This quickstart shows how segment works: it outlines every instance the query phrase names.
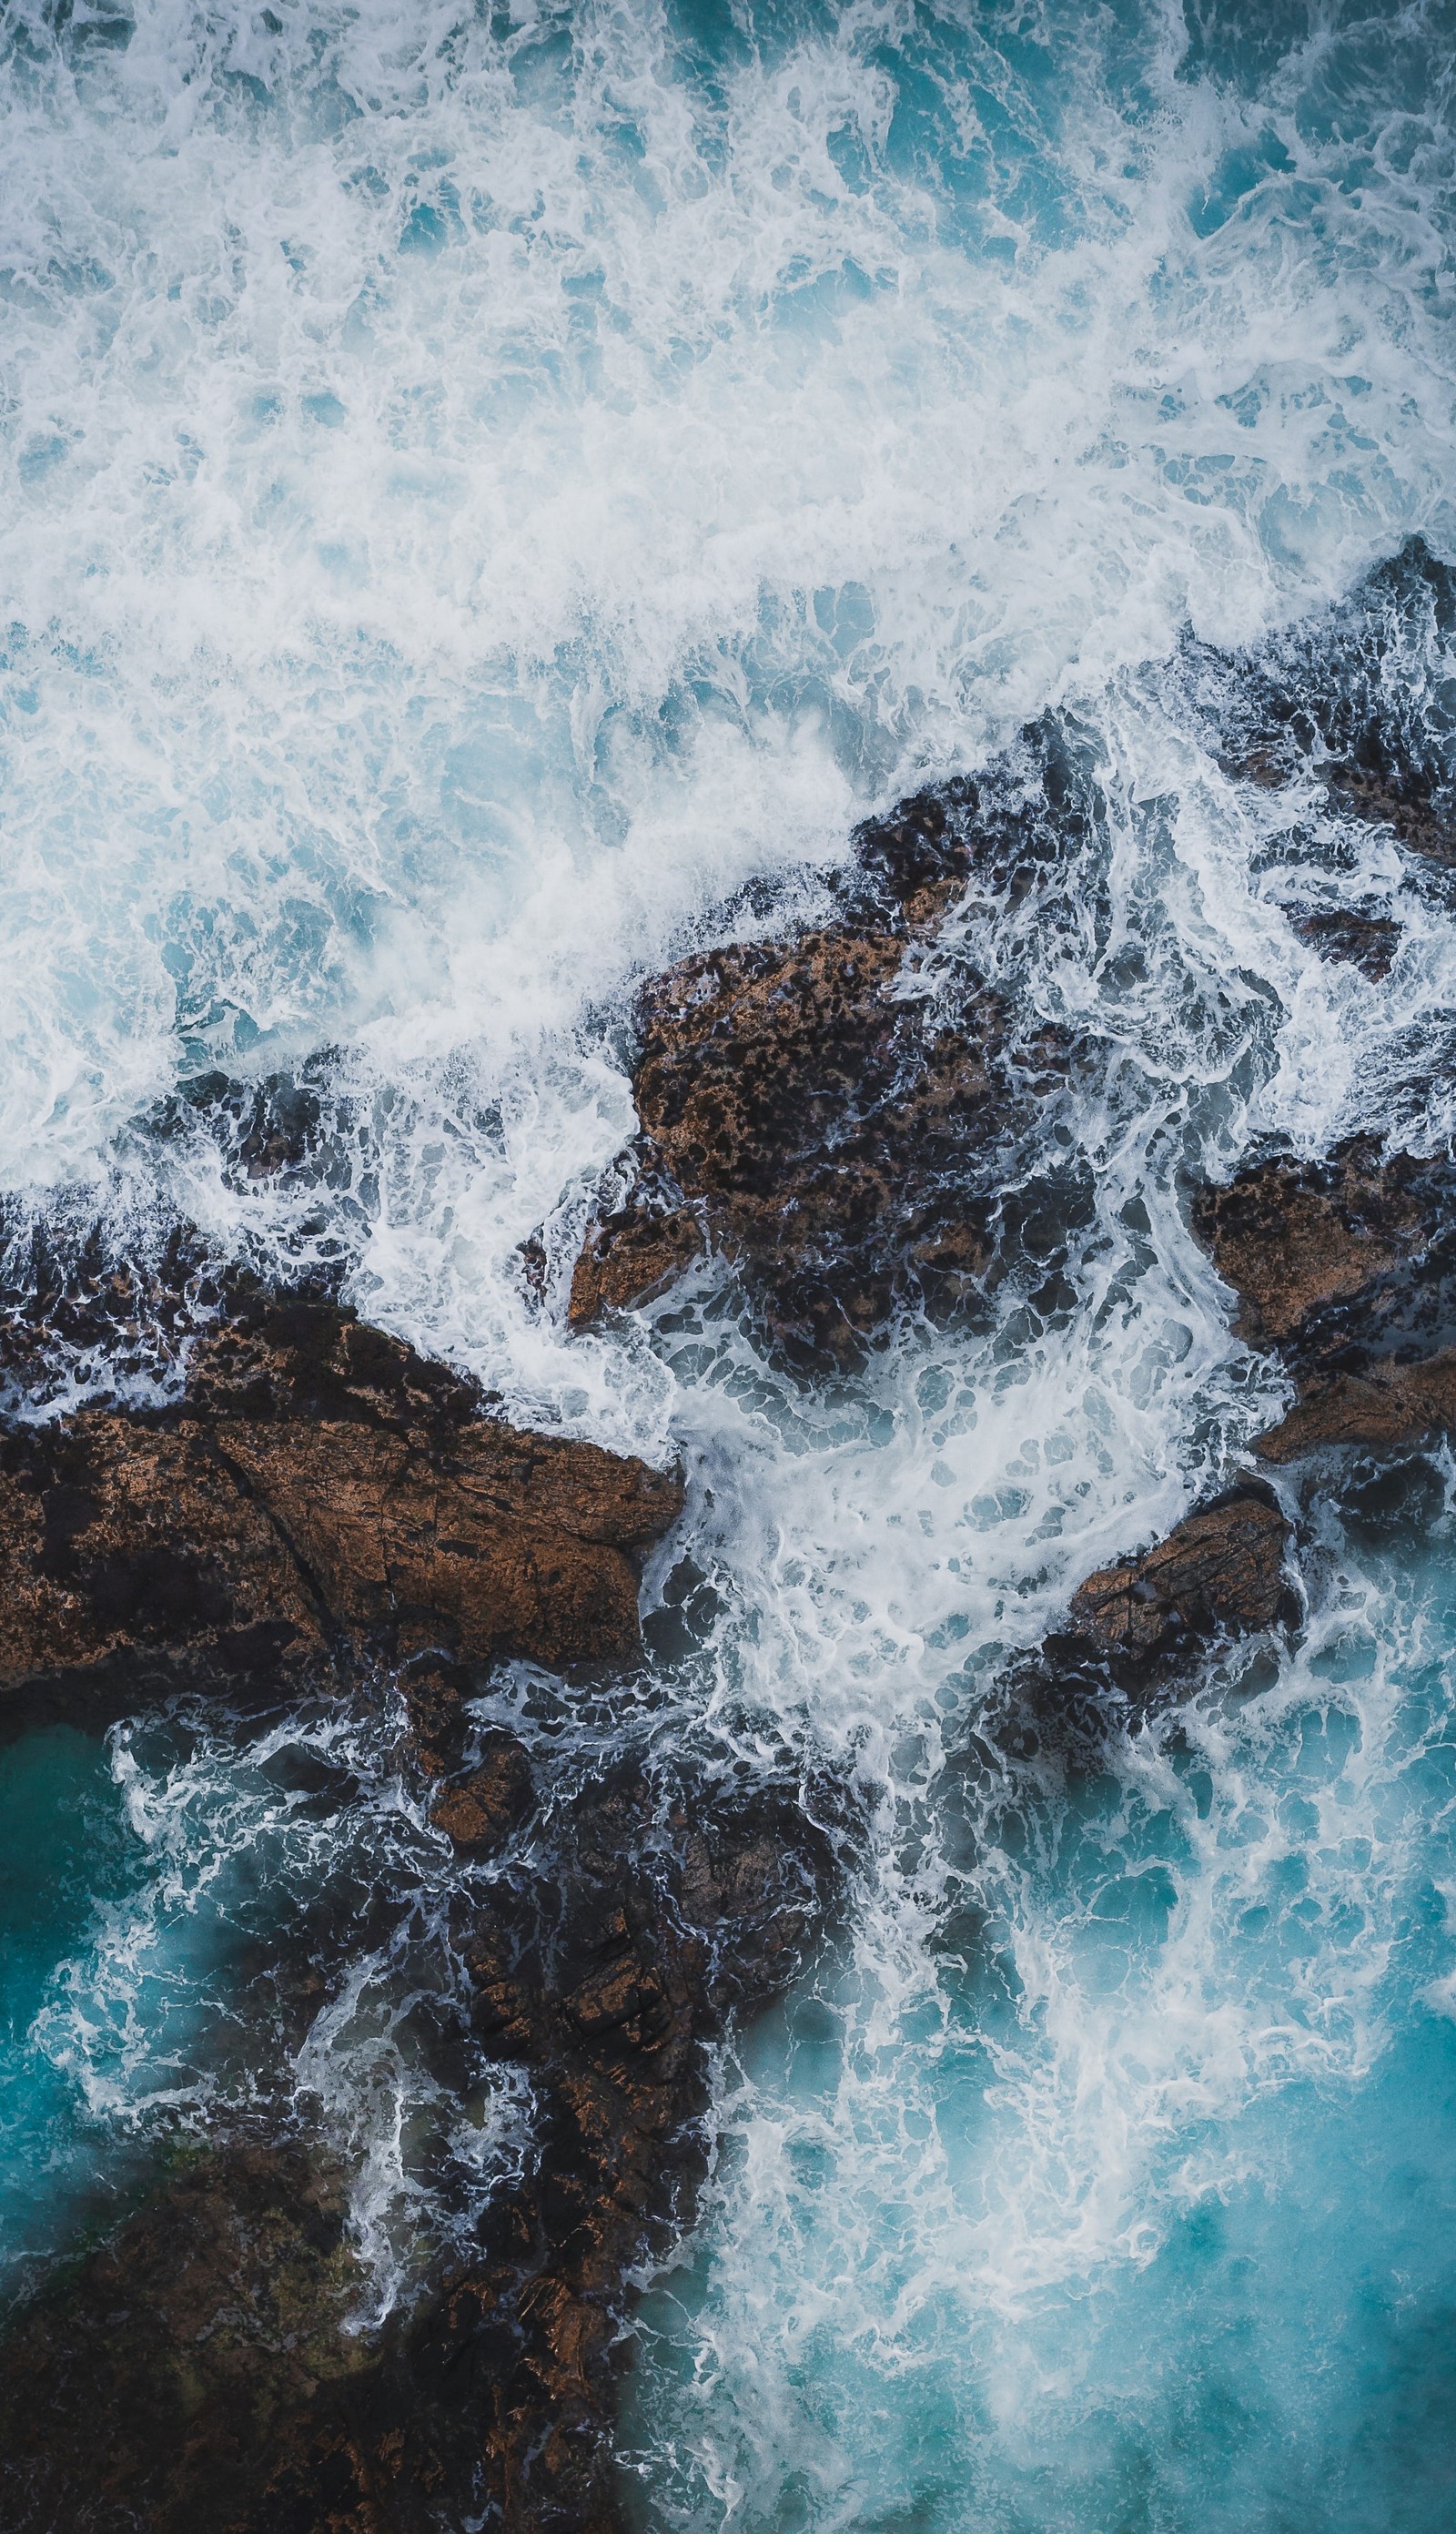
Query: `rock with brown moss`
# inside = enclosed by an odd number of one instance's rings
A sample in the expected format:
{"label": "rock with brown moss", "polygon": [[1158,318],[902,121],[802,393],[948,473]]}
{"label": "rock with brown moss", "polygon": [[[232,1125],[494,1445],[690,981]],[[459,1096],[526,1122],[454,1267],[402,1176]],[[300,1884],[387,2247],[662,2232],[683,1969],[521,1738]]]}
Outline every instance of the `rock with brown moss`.
{"label": "rock with brown moss", "polygon": [[225,1678],[261,1667],[322,1665],[369,1648],[394,1656],[436,1644],[479,1663],[509,1650],[556,1666],[635,1658],[638,1650],[637,1554],[668,1530],[683,1501],[677,1480],[585,1443],[520,1432],[491,1411],[474,1384],[330,1303],[261,1304],[198,1344],[181,1404],[154,1412],[91,1409],[51,1424],[15,1427],[0,1443],[0,1543],[10,1580],[0,1619],[0,1684],[129,1661],[184,1659]]}

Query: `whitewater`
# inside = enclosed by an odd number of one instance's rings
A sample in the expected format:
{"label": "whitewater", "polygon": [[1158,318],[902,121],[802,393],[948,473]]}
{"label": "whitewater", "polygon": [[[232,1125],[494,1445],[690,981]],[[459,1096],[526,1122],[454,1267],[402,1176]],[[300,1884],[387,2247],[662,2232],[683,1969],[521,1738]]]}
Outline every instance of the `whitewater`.
{"label": "whitewater", "polygon": [[[1286,1404],[1279,1370],[1244,1348],[1181,1200],[1272,1142],[1309,1157],[1364,1129],[1429,1153],[1455,1129],[1456,904],[1313,785],[1259,790],[1228,770],[1229,659],[1361,621],[1367,576],[1415,537],[1456,562],[1456,10],[992,0],[992,5],[358,1],[14,0],[0,14],[0,1186],[11,1274],[35,1225],[89,1225],[139,1256],[175,1213],[265,1273],[334,1264],[360,1313],[478,1376],[515,1417],[682,1468],[689,1511],[644,1577],[650,1681],[567,1714],[526,1664],[502,1672],[495,1712],[562,1745],[713,1736],[751,1767],[788,1751],[841,1779],[869,1826],[842,1920],[811,1979],[717,2057],[714,2165],[692,2237],[642,2288],[623,2366],[623,2503],[645,2533],[1441,2534],[1456,2497],[1455,1466],[1312,1513],[1304,1632],[1252,1685],[1220,1674],[1076,1776],[1008,1733],[1000,1684],[1090,1570],[1166,1530]],[[643,1312],[569,1335],[561,1284],[602,1174],[635,1130],[627,1053],[634,987],[682,953],[820,912],[857,820],[1055,733],[1078,820],[1062,866],[1013,908],[970,895],[949,929],[1020,1004],[1099,1049],[1047,1123],[1087,1200],[1060,1296],[948,1329],[907,1318],[859,1371],[806,1383],[767,1354],[732,1276],[710,1263]],[[177,2130],[265,2092],[239,2000],[276,1927],[358,1920],[346,1988],[277,2020],[288,2071],[348,2161],[376,2321],[529,2137],[529,2102],[488,2064],[449,2101],[411,2057],[406,2001],[445,1869],[365,1707],[247,1732],[187,1704],[96,1733],[43,1720],[0,1750],[0,2251],[10,2284],[31,2282]],[[204,1076],[304,1078],[328,1123],[327,1166],[302,1181],[250,1180],[184,1094]],[[1449,637],[1413,599],[1384,672],[1437,749],[1456,711]],[[1288,922],[1290,890],[1404,925],[1388,979],[1323,962]],[[30,1414],[171,1377],[146,1350],[69,1363]],[[332,1771],[363,1788],[345,1840],[316,1792]],[[555,1280],[534,1296],[518,1248],[543,1225]],[[387,1940],[371,1912],[381,1888],[417,1897]]]}

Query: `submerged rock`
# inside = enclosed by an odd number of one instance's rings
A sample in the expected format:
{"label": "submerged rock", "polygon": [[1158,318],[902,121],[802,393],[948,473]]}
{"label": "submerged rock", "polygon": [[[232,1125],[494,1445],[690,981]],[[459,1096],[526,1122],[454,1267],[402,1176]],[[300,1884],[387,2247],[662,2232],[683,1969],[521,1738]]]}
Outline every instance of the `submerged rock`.
{"label": "submerged rock", "polygon": [[330,1303],[263,1303],[197,1345],[181,1404],[153,1412],[91,1409],[55,1423],[15,1428],[0,1441],[0,1544],[10,1580],[0,1619],[0,1684],[108,1663],[185,1657],[229,1675],[266,1665],[323,1663],[369,1647],[393,1656],[438,1644],[479,1662],[510,1650],[555,1665],[633,1659],[639,1650],[636,1552],[662,1536],[682,1508],[678,1481],[586,1443],[519,1432],[496,1415],[472,1383]]}
{"label": "submerged rock", "polygon": [[1285,1566],[1293,1529],[1267,1486],[1244,1480],[1191,1513],[1161,1541],[1140,1556],[1090,1576],[1071,1599],[1070,1628],[1098,1653],[1142,1662],[1172,1649],[1188,1637],[1222,1631],[1238,1634],[1272,1627],[1288,1615],[1290,1596]]}
{"label": "submerged rock", "polygon": [[1402,937],[1402,927],[1393,918],[1369,915],[1348,908],[1292,909],[1290,919],[1293,931],[1326,961],[1351,964],[1359,968],[1371,982],[1380,982],[1388,975]]}
{"label": "submerged rock", "polygon": [[[14,2323],[0,2350],[0,2514],[9,2528],[111,2534],[127,2527],[240,2526],[274,2466],[280,2431],[329,2387],[337,2396],[374,2364],[369,2344],[346,2326],[369,2283],[347,2236],[344,2175],[333,2160],[293,2142],[192,2151],[179,2172],[72,2275],[64,2275]],[[326,2475],[309,2525],[328,2526]]]}
{"label": "submerged rock", "polygon": [[[466,2014],[497,2059],[526,2071],[536,2108],[531,2154],[502,2177],[470,2252],[375,2334],[349,2328],[362,2284],[334,2183],[322,2190],[301,2148],[221,2152],[173,2183],[49,2297],[17,2318],[0,2349],[0,2513],[11,2534],[147,2526],[150,2534],[405,2534],[485,2521],[520,2534],[609,2534],[618,2523],[610,2438],[616,2383],[612,2350],[629,2303],[628,2272],[687,2222],[705,2160],[706,2041],[787,1984],[821,1928],[834,1880],[834,1843],[790,1787],[706,1793],[622,1766],[533,1817],[527,1865],[456,1899],[452,1940]],[[502,1734],[492,1748],[493,1780],[529,1787],[527,1755]],[[449,1701],[436,1703],[448,1767],[457,1738]]]}
{"label": "submerged rock", "polygon": [[573,1274],[569,1315],[574,1327],[655,1297],[709,1243],[744,1272],[776,1342],[829,1358],[851,1356],[906,1295],[956,1301],[982,1278],[994,1254],[1002,1162],[1025,1105],[1063,1078],[1067,1046],[1045,1028],[1017,1043],[1008,1006],[997,993],[971,986],[950,1018],[916,985],[917,967],[963,883],[971,850],[940,800],[927,796],[862,836],[858,884],[844,921],[790,939],[732,945],[688,959],[643,989],[637,1009],[636,1181],[626,1202],[594,1224]]}

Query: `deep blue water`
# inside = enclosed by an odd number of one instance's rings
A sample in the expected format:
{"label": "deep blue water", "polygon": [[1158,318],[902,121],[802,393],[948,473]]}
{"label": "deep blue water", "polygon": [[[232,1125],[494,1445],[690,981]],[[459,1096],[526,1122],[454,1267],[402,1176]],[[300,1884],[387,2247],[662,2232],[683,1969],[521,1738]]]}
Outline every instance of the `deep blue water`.
{"label": "deep blue water", "polygon": [[[1307,1154],[1364,1127],[1432,1150],[1450,1134],[1456,935],[1444,895],[1316,793],[1257,791],[1224,770],[1205,654],[1280,645],[1309,617],[1366,623],[1365,576],[1417,535],[1455,561],[1452,10],[1018,5],[664,6],[437,0],[11,7],[0,21],[0,1176],[11,1206],[145,1247],[167,1204],[260,1265],[339,1257],[361,1309],[472,1368],[520,1415],[685,1465],[687,1552],[712,1581],[716,1613],[662,1665],[663,1729],[797,1742],[859,1783],[873,1838],[845,1928],[804,1991],[721,2062],[721,2151],[696,2238],[647,2293],[622,2426],[624,2484],[644,2527],[1443,2534],[1451,2519],[1453,2069],[1450,1468],[1383,1511],[1306,1502],[1307,1628],[1269,1677],[1211,1679],[1194,1706],[1075,1771],[986,1738],[1006,1661],[1054,1623],[1082,1573],[1165,1527],[1271,1415],[1279,1378],[1240,1347],[1178,1192],[1273,1136]],[[1061,714],[1076,803],[1066,870],[1012,913],[969,902],[963,934],[987,973],[1100,1051],[1057,1125],[1091,1193],[1069,1311],[954,1333],[908,1327],[859,1377],[813,1393],[785,1382],[710,1272],[637,1321],[576,1340],[522,1293],[515,1247],[544,1220],[562,1251],[633,1120],[620,1031],[635,978],[693,942],[751,925],[758,877],[809,910],[855,818],[923,779],[981,763],[1044,711]],[[0,2248],[13,2279],[106,2217],[169,2144],[224,2108],[308,2109],[354,2163],[356,2227],[384,2304],[517,2147],[527,2109],[489,2068],[457,2104],[431,2090],[403,2011],[445,1866],[394,1776],[383,1713],[38,1727],[4,1750]],[[335,1128],[322,1180],[249,1183],[167,1095],[211,1067],[308,1067]],[[1449,745],[1453,663],[1411,576],[1395,585],[1385,702],[1436,754]],[[1383,984],[1319,960],[1287,920],[1292,900],[1393,912],[1404,943]],[[277,1969],[279,1927],[297,1963],[331,1964],[321,1997]],[[1355,674],[1324,634],[1304,674]],[[79,1364],[61,1401],[116,1378]]]}

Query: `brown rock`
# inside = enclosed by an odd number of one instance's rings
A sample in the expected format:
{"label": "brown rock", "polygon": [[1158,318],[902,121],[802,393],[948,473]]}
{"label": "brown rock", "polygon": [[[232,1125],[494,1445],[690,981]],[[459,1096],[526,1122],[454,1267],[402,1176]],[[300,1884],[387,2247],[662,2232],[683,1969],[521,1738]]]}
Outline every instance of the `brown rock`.
{"label": "brown rock", "polygon": [[492,1738],[480,1762],[467,1777],[448,1788],[432,1809],[431,1819],[460,1850],[484,1853],[502,1846],[530,1810],[533,1792],[531,1771],[525,1751],[513,1736],[501,1734]]}
{"label": "brown rock", "polygon": [[1347,762],[1322,769],[1330,791],[1339,802],[1358,816],[1391,827],[1403,845],[1433,862],[1447,865],[1456,860],[1456,827],[1434,803],[1430,787],[1413,772]]}
{"label": "brown rock", "polygon": [[0,1442],[0,1534],[10,1584],[0,1615],[0,1684],[125,1658],[204,1657],[222,1670],[321,1660],[370,1644],[394,1655],[440,1643],[474,1663],[513,1650],[554,1665],[632,1659],[639,1649],[634,1552],[663,1534],[682,1505],[678,1482],[585,1443],[522,1433],[490,1413],[471,1383],[330,1304],[264,1306],[199,1345],[182,1406],[153,1414],[89,1411],[55,1425],[22,1428]]}
{"label": "brown rock", "polygon": [[1413,1361],[1375,1360],[1362,1373],[1344,1373],[1312,1385],[1292,1412],[1278,1425],[1256,1438],[1253,1448],[1265,1462],[1282,1467],[1319,1449],[1358,1447],[1380,1454],[1415,1450],[1444,1434],[1456,1432],[1456,1351]]}
{"label": "brown rock", "polygon": [[971,989],[949,1026],[914,988],[915,965],[961,884],[967,857],[945,842],[944,814],[925,802],[898,824],[871,833],[863,859],[874,883],[844,923],[789,940],[733,945],[689,959],[645,988],[639,1001],[640,1056],[633,1080],[641,1127],[638,1185],[628,1203],[591,1233],[574,1275],[570,1317],[579,1327],[604,1306],[628,1307],[662,1289],[708,1237],[746,1273],[777,1341],[813,1354],[851,1355],[907,1294],[929,1291],[956,1300],[983,1276],[993,1253],[995,1201],[1020,1099],[1046,1090],[1065,1066],[1065,1044],[1046,1031],[1012,1062],[1008,1009],[994,993]]}
{"label": "brown rock", "polygon": [[1404,1298],[1448,1225],[1453,1179],[1450,1165],[1399,1156],[1383,1162],[1375,1139],[1361,1136],[1341,1146],[1322,1164],[1270,1161],[1244,1173],[1227,1187],[1203,1189],[1193,1203],[1193,1228],[1242,1302],[1236,1329],[1252,1344],[1317,1352],[1346,1342],[1352,1330],[1365,1344],[1404,1309]]}
{"label": "brown rock", "polygon": [[336,2189],[321,2197],[301,2149],[224,2153],[161,2192],[103,2251],[14,2321],[0,2347],[0,2517],[10,2534],[115,2534],[141,2524],[152,2534],[433,2534],[440,2526],[488,2521],[510,2534],[619,2534],[611,2431],[616,2383],[611,2352],[626,2309],[628,2272],[689,2221],[704,2162],[705,2047],[731,2011],[762,2005],[796,1973],[821,1925],[834,1872],[831,1846],[788,1789],[705,1802],[649,1785],[640,1770],[622,1769],[546,1815],[528,1860],[483,1898],[461,1895],[451,1946],[468,1980],[467,2012],[493,2054],[526,2070],[535,2106],[534,2155],[497,2191],[474,2249],[373,2339],[343,2328],[360,2280],[343,2241]]}
{"label": "brown rock", "polygon": [[591,1324],[604,1310],[633,1308],[658,1297],[703,1251],[702,1226],[688,1208],[658,1213],[644,1206],[639,1213],[627,1208],[594,1224],[574,1269],[568,1310],[569,1324],[576,1329]]}
{"label": "brown rock", "polygon": [[1071,1627],[1100,1652],[1143,1659],[1163,1651],[1183,1633],[1243,1632],[1274,1626],[1283,1614],[1286,1596],[1284,1562],[1292,1529],[1267,1489],[1251,1482],[1235,1488],[1192,1513],[1164,1539],[1140,1557],[1089,1577],[1071,1600]]}

